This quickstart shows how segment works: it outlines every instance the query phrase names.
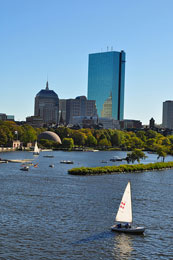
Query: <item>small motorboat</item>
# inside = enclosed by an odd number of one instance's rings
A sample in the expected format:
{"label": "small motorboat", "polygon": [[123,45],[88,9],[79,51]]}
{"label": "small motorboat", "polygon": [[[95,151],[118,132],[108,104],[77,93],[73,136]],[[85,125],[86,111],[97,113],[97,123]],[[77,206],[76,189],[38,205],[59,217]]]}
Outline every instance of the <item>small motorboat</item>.
{"label": "small motorboat", "polygon": [[68,160],[63,160],[61,161],[60,162],[60,163],[65,164],[73,164],[75,162]]}
{"label": "small motorboat", "polygon": [[119,208],[115,219],[118,223],[110,228],[113,231],[125,233],[134,234],[143,234],[145,230],[145,228],[143,227],[139,227],[131,226],[132,220],[132,210],[131,193],[131,186],[129,181],[124,192]]}
{"label": "small motorboat", "polygon": [[124,159],[117,156],[114,156],[114,157],[109,160],[113,162],[119,161],[122,161]]}
{"label": "small motorboat", "polygon": [[19,169],[22,171],[28,171],[29,170],[29,166],[25,166]]}
{"label": "small motorboat", "polygon": [[102,159],[101,163],[107,163],[107,161],[103,160]]}
{"label": "small motorboat", "polygon": [[49,167],[54,168],[54,164],[50,164]]}

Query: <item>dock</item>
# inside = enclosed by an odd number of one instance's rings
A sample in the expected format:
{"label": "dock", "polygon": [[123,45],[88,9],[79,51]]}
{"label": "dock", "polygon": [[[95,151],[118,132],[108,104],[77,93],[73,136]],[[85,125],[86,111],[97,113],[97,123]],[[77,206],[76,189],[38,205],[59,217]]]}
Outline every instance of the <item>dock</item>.
{"label": "dock", "polygon": [[33,161],[33,159],[0,159],[0,163],[9,163],[7,162],[12,163],[28,163]]}

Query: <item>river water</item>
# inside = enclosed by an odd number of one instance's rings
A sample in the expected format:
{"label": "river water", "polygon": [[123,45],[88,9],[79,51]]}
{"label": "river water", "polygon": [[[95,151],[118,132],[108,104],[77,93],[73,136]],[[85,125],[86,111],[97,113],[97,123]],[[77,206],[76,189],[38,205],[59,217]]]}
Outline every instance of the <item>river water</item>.
{"label": "river water", "polygon": [[[26,152],[17,152],[1,153],[0,157],[7,159],[34,159],[33,163],[39,163],[37,168],[31,166],[28,172],[20,171],[21,164],[17,163],[0,164],[0,259],[9,260],[76,260],[80,259],[84,260],[143,259],[173,259],[173,170],[168,170],[138,173],[104,175],[100,176],[74,176],[67,174],[67,170],[73,167],[116,165],[108,160],[116,155],[123,157],[127,154],[123,152],[66,152],[58,151],[56,152],[43,152],[35,158],[32,153]],[[115,216],[123,193],[127,183],[130,179],[132,188],[133,215],[134,223],[138,225],[144,225],[146,229],[144,236],[119,234],[110,231],[110,228],[114,223]],[[157,159],[155,154],[149,155],[145,162],[156,162]],[[74,160],[74,165],[60,164],[60,160]],[[43,156],[52,154],[55,158],[47,158]],[[100,163],[103,160],[107,160],[107,164]],[[50,164],[54,164],[54,168],[49,167]],[[167,160],[172,160],[172,157],[168,157]]]}

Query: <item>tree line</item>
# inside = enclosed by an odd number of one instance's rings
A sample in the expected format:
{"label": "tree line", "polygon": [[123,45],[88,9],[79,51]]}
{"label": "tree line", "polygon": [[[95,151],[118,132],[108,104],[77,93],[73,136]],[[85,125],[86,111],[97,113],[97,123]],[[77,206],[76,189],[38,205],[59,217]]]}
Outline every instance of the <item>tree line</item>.
{"label": "tree line", "polygon": [[82,129],[76,130],[65,127],[51,128],[35,128],[27,124],[19,126],[15,122],[7,121],[0,121],[0,146],[7,146],[14,140],[20,140],[25,145],[29,142],[34,142],[37,138],[40,133],[47,130],[52,131],[58,134],[62,141],[62,145],[58,145],[52,141],[46,140],[40,140],[40,144],[45,147],[60,148],[66,148],[70,149],[74,147],[89,147],[101,149],[110,149],[129,151],[136,149],[146,150],[150,151],[155,152],[162,157],[165,154],[173,154],[173,135],[168,136],[164,136],[161,134],[149,129],[144,131],[144,130],[137,131],[137,132],[108,129],[102,129],[98,130],[92,129]]}

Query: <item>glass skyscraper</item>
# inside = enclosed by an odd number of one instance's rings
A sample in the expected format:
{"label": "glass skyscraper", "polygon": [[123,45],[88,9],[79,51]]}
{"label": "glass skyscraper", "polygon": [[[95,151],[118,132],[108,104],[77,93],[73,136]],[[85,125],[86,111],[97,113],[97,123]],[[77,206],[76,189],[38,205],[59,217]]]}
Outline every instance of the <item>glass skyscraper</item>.
{"label": "glass skyscraper", "polygon": [[88,100],[96,100],[96,105],[99,118],[100,117],[104,117],[113,118],[117,120],[123,120],[124,112],[124,95],[125,73],[125,51],[118,52],[114,51],[105,52],[92,54],[89,54],[88,78]]}
{"label": "glass skyscraper", "polygon": [[172,100],[168,100],[164,102],[163,103],[163,109],[162,122],[162,126],[169,129],[173,129],[173,102]]}

